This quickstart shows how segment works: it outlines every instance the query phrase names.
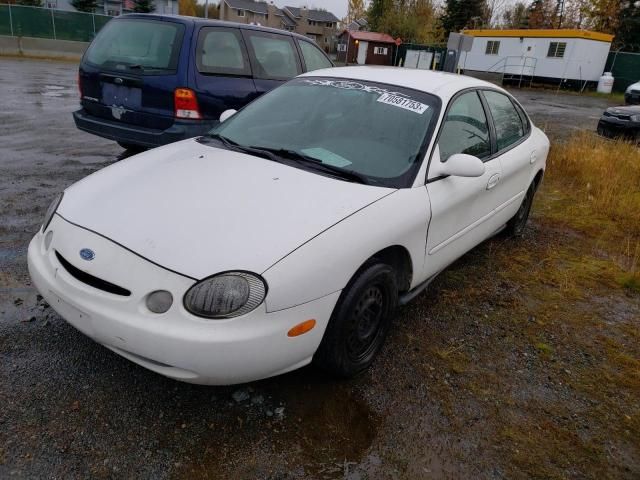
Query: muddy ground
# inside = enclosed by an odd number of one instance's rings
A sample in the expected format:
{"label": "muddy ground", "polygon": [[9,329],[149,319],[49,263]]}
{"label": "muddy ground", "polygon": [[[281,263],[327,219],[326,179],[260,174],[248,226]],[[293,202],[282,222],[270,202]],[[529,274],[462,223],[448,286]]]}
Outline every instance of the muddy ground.
{"label": "muddy ground", "polygon": [[[0,415],[0,477],[33,478],[346,478],[350,479],[479,478],[640,478],[639,295],[616,284],[616,267],[597,236],[583,232],[561,216],[570,196],[547,181],[537,198],[530,227],[522,240],[496,238],[486,242],[443,273],[426,293],[400,311],[385,350],[368,373],[352,381],[335,382],[308,368],[280,377],[241,386],[220,388],[192,386],[168,380],[126,361],[77,332],[38,299],[26,270],[26,247],[53,196],[73,182],[121,158],[124,152],[114,143],[77,131],[70,115],[77,105],[75,64],[1,59],[0,64]],[[542,91],[514,91],[534,118],[555,140],[573,129],[594,129],[607,100]]]}

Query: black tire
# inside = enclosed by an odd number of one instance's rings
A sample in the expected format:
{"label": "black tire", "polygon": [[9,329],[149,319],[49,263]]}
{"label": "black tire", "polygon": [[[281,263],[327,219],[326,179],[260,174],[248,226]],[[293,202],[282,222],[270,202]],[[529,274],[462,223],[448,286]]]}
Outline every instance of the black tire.
{"label": "black tire", "polygon": [[505,230],[506,236],[519,237],[523,235],[533,202],[534,197],[536,190],[536,184],[534,181],[528,189],[522,202],[520,207],[514,216],[507,223]]}
{"label": "black tire", "polygon": [[353,377],[367,369],[383,346],[398,304],[398,290],[395,272],[389,265],[376,263],[365,267],[351,281],[343,291],[333,312],[323,338],[313,360],[315,365],[334,376],[345,378]]}
{"label": "black tire", "polygon": [[146,148],[142,146],[134,144],[118,141],[118,145],[122,147],[124,149],[133,152],[141,152],[146,150]]}

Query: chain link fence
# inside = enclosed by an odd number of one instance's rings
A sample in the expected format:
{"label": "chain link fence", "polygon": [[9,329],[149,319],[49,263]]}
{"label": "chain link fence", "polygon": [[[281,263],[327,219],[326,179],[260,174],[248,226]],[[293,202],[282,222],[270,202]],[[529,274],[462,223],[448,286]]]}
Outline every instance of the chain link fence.
{"label": "chain link fence", "polygon": [[0,35],[19,37],[31,37],[89,42],[94,38],[96,33],[113,17],[89,13],[67,11],[36,7],[0,4]]}

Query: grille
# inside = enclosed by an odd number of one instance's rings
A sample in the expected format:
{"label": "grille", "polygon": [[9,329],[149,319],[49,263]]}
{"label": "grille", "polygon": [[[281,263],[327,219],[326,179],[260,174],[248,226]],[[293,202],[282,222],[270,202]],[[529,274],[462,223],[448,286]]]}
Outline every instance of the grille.
{"label": "grille", "polygon": [[621,120],[630,120],[630,115],[618,114],[616,114],[604,111],[604,116],[608,117],[612,117],[617,118]]}
{"label": "grille", "polygon": [[79,281],[100,290],[113,294],[121,296],[130,296],[131,292],[124,288],[89,274],[81,270],[74,266],[68,261],[56,250],[56,256],[58,260],[68,273]]}

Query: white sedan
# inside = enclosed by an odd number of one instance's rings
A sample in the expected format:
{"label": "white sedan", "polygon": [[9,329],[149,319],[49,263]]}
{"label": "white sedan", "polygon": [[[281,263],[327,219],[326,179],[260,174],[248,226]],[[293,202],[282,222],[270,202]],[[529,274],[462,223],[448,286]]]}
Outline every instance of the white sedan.
{"label": "white sedan", "polygon": [[277,375],[312,363],[342,378],[358,374],[368,367],[381,348],[397,308],[419,294],[438,273],[470,249],[505,228],[512,235],[521,235],[545,167],[550,142],[509,93],[493,85],[468,77],[435,72],[388,68],[350,67],[316,71],[297,78],[258,99],[239,112],[224,112],[220,125],[204,137],[182,141],[137,155],[101,170],[66,189],[51,205],[42,227],[29,245],[28,262],[33,283],[51,306],[72,325],[106,347],[140,365],[174,379],[201,384],[233,384]]}

